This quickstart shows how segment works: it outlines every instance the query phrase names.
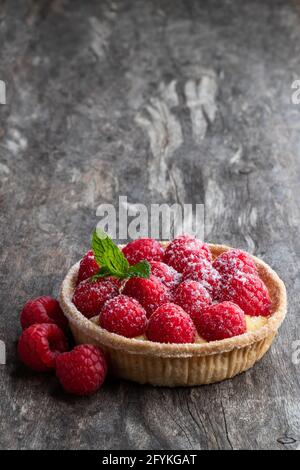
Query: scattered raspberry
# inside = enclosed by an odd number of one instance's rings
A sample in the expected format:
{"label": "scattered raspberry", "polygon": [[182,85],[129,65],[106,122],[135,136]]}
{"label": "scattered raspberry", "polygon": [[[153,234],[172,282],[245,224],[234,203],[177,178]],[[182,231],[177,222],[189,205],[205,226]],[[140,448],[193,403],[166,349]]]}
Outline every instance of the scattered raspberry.
{"label": "scattered raspberry", "polygon": [[106,302],[100,315],[99,322],[101,327],[111,332],[130,338],[136,337],[144,334],[147,326],[147,319],[146,312],[136,299],[128,297],[124,295],[120,295],[113,298]]}
{"label": "scattered raspberry", "polygon": [[78,345],[71,352],[67,352],[58,356],[56,362],[56,374],[66,392],[78,395],[88,395],[97,391],[103,383],[107,372],[107,364],[105,356],[101,349],[92,345]]}
{"label": "scattered raspberry", "polygon": [[55,368],[55,361],[57,356],[61,353],[67,350],[67,341],[61,329],[56,324],[36,324],[30,326],[24,330],[19,340],[18,349],[19,357],[24,364],[35,371],[47,371]]}
{"label": "scattered raspberry", "polygon": [[130,265],[133,265],[143,260],[152,261],[161,261],[163,256],[163,249],[160,243],[154,239],[148,238],[141,238],[132,241],[127,244],[122,250]]}
{"label": "scattered raspberry", "polygon": [[164,284],[169,288],[172,289],[178,285],[181,280],[181,274],[179,273],[173,268],[162,262],[156,261],[152,261],[150,262],[151,268],[151,273],[156,277]]}
{"label": "scattered raspberry", "polygon": [[209,341],[221,340],[227,338],[240,335],[246,332],[246,324],[245,315],[242,309],[238,306],[231,302],[225,302],[213,305],[208,308],[195,317],[194,322],[198,332],[201,337],[206,340]]}
{"label": "scattered raspberry", "polygon": [[190,280],[186,280],[179,285],[176,290],[174,294],[174,302],[179,305],[194,319],[194,316],[199,314],[202,310],[206,308],[211,304],[212,300],[208,292],[203,285],[196,281]]}
{"label": "scattered raspberry", "polygon": [[244,274],[240,272],[234,276],[225,276],[224,281],[220,289],[220,301],[231,301],[238,305],[247,315],[254,316],[266,316],[270,315],[271,302],[268,290],[262,280],[257,275],[249,274]]}
{"label": "scattered raspberry", "polygon": [[78,284],[84,280],[85,280],[93,276],[98,272],[100,268],[95,259],[95,258],[94,254],[92,250],[89,250],[82,259],[80,263],[77,282]]}
{"label": "scattered raspberry", "polygon": [[146,334],[149,340],[162,343],[192,343],[195,341],[196,329],[190,316],[179,306],[172,303],[167,303],[160,306],[150,317]]}
{"label": "scattered raspberry", "polygon": [[239,271],[244,273],[257,274],[257,269],[253,260],[249,254],[241,250],[235,249],[226,251],[217,257],[213,264],[214,268],[222,275],[234,275]]}
{"label": "scattered raspberry", "polygon": [[186,235],[175,238],[166,248],[163,260],[164,262],[172,267],[179,272],[183,272],[186,267],[191,263],[195,263],[204,258],[210,260],[211,260],[211,253],[209,249],[208,245],[195,238]]}
{"label": "scattered raspberry", "polygon": [[170,301],[170,293],[166,286],[157,278],[155,276],[151,275],[149,279],[137,278],[132,278],[127,281],[124,288],[123,293],[124,294],[137,299],[139,303],[143,306],[146,311],[148,317],[162,304]]}
{"label": "scattered raspberry", "polygon": [[73,297],[73,302],[77,308],[82,314],[88,318],[90,318],[100,313],[101,309],[106,301],[118,295],[119,292],[117,286],[109,280],[104,278],[96,281],[86,280],[80,283],[76,288]]}
{"label": "scattered raspberry", "polygon": [[47,296],[43,296],[27,301],[21,312],[20,319],[23,330],[34,324],[39,324],[44,323],[55,324],[64,329],[68,326],[68,322],[61,309],[59,304],[57,300],[51,297]]}
{"label": "scattered raspberry", "polygon": [[221,280],[221,276],[217,270],[213,266],[211,262],[204,258],[201,258],[197,263],[191,264],[185,268],[182,276],[183,280],[188,280],[188,279],[200,282],[208,291],[214,299],[217,295]]}

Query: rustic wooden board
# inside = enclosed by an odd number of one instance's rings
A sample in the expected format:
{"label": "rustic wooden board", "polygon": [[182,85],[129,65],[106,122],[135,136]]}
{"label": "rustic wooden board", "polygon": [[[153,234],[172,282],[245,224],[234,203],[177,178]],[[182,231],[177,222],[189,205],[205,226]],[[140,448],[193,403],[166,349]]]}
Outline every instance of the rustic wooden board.
{"label": "rustic wooden board", "polygon": [[[1,0],[0,5],[0,78],[7,83],[8,104],[0,107],[0,227],[1,247],[0,336],[7,344],[7,366],[0,366],[0,448],[51,449],[295,449],[300,445],[299,366],[292,363],[293,342],[300,339],[298,312],[300,300],[299,266],[300,176],[299,141],[300,107],[291,103],[291,83],[300,75],[300,4],[291,0],[239,1],[195,0],[115,1],[45,0],[33,1]],[[97,221],[96,208],[102,202],[117,202],[119,195],[127,195],[129,202],[159,202],[204,203],[206,210],[206,240],[213,242],[222,242],[247,249],[270,263],[286,281],[289,297],[289,314],[271,351],[250,371],[230,381],[206,387],[169,390],[109,380],[98,394],[88,399],[69,398],[63,394],[52,376],[41,376],[25,371],[16,358],[15,343],[20,332],[18,317],[21,306],[31,296],[57,293],[66,270],[87,249],[91,230]]]}

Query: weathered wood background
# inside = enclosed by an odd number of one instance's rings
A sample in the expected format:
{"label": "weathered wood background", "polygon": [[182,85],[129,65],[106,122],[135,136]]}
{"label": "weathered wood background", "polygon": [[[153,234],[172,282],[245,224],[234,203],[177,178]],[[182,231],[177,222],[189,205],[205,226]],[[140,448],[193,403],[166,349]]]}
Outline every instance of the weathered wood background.
{"label": "weathered wood background", "polygon": [[[300,76],[300,3],[292,0],[190,0],[116,1],[46,0],[0,0],[0,78],[7,83],[7,106],[0,106],[0,233],[1,245],[0,336],[7,344],[7,365],[0,367],[0,448],[99,449],[294,449],[300,445],[300,367],[293,358],[294,341],[300,340],[299,314],[300,292],[299,266],[300,176],[300,106],[291,104],[292,82]],[[54,377],[31,374],[18,363],[15,347],[20,330],[18,319],[20,308],[29,297],[44,294],[57,294],[61,280],[69,267],[88,247],[90,232],[97,221],[96,208],[102,202],[118,202],[118,195],[127,195],[129,202],[159,202],[204,203],[206,208],[206,240],[214,242],[223,242],[250,250],[271,264],[286,282],[289,296],[289,314],[271,351],[250,371],[230,381],[207,387],[169,390],[109,380],[98,394],[88,399],[70,398],[63,394]]]}

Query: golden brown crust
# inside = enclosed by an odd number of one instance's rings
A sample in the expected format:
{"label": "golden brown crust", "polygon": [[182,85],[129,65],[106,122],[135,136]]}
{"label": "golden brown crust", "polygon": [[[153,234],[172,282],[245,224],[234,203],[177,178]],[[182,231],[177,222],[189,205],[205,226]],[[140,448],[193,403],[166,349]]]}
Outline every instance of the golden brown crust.
{"label": "golden brown crust", "polygon": [[[156,343],[149,341],[134,339],[129,339],[109,332],[103,329],[98,325],[84,317],[77,309],[72,302],[72,298],[77,279],[79,263],[75,264],[68,273],[62,284],[60,297],[60,301],[62,308],[70,323],[72,330],[90,339],[90,341],[100,345],[110,350],[121,350],[122,352],[137,355],[158,357],[165,358],[183,358],[199,356],[199,357],[227,353],[234,350],[239,350],[263,341],[271,337],[273,338],[285,317],[287,308],[286,291],[284,284],[278,276],[268,265],[258,258],[253,257],[258,269],[260,276],[265,283],[269,291],[272,301],[272,314],[268,319],[266,325],[255,331],[251,331],[239,336],[223,340],[208,343],[182,344],[166,344]],[[209,245],[214,257],[231,248],[224,245],[214,245]]]}

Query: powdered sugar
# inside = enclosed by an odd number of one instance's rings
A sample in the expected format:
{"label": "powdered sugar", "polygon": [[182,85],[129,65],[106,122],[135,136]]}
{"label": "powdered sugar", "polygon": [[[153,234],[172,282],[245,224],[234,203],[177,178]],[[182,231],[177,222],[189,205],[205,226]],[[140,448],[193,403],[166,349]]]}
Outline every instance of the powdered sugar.
{"label": "powdered sugar", "polygon": [[100,268],[95,259],[94,253],[90,249],[82,259],[80,263],[78,275],[78,284],[82,281],[87,279],[93,276],[98,272]]}
{"label": "powdered sugar", "polygon": [[171,300],[171,294],[169,290],[159,279],[152,275],[151,275],[149,279],[135,278],[130,279],[127,281],[123,290],[123,294],[134,298],[138,300],[141,305],[145,308],[148,317],[162,304]]}
{"label": "powdered sugar", "polygon": [[105,302],[119,293],[117,287],[114,283],[109,280],[105,279],[101,279],[93,283],[91,280],[86,280],[80,283],[76,288],[73,297],[73,302],[78,309],[82,314],[88,318],[92,317],[100,313],[100,311]]}
{"label": "powdered sugar", "polygon": [[102,309],[99,320],[100,326],[111,332],[131,338],[144,334],[147,326],[147,317],[144,309],[137,300],[124,295],[120,295],[107,301]]}
{"label": "powdered sugar", "polygon": [[179,306],[172,303],[165,303],[158,308],[149,319],[148,327],[146,332],[147,338],[153,341],[164,343],[194,343],[196,335],[196,330],[192,320],[188,314]]}
{"label": "powdered sugar", "polygon": [[235,336],[240,335],[246,332],[246,321],[244,312],[240,307],[231,302],[224,302],[222,303],[213,305],[204,311],[199,315],[195,316],[194,321],[199,335],[208,341],[212,341],[219,340]]}
{"label": "powdered sugar", "polygon": [[255,264],[253,260],[249,254],[241,250],[235,249],[224,252],[214,261],[213,266],[221,275],[232,275],[234,276],[240,273],[244,273],[257,274],[257,270]]}
{"label": "powdered sugar", "polygon": [[175,270],[175,269],[168,265],[162,262],[155,261],[151,261],[150,263],[151,267],[151,273],[159,279],[164,284],[168,287],[168,288],[173,289],[179,284],[182,278],[182,275]]}
{"label": "powdered sugar", "polygon": [[210,305],[212,301],[211,297],[208,292],[203,285],[196,281],[192,280],[185,280],[178,286],[174,294],[174,302],[179,305],[190,315],[192,319]]}
{"label": "powdered sugar", "polygon": [[268,316],[271,312],[271,302],[268,290],[263,282],[258,275],[244,273],[238,270],[234,275],[223,276],[222,283],[219,294],[219,301],[231,301],[240,306],[245,313],[251,316]]}
{"label": "powdered sugar", "polygon": [[218,290],[220,286],[221,276],[217,270],[213,266],[209,260],[203,258],[194,263],[190,264],[184,271],[182,276],[183,280],[188,280],[188,279],[200,282],[209,292],[213,299],[217,297]]}
{"label": "powdered sugar", "polygon": [[141,239],[134,240],[128,243],[123,249],[123,253],[131,265],[135,264],[140,261],[144,260],[151,261],[161,261],[163,256],[163,249],[159,242],[153,239],[147,238],[139,238]]}
{"label": "powdered sugar", "polygon": [[189,264],[195,263],[202,259],[211,260],[211,253],[209,249],[208,245],[192,237],[186,236],[182,236],[177,238],[170,243],[166,249],[164,254],[163,261],[167,264],[171,266],[179,272],[183,272]]}

